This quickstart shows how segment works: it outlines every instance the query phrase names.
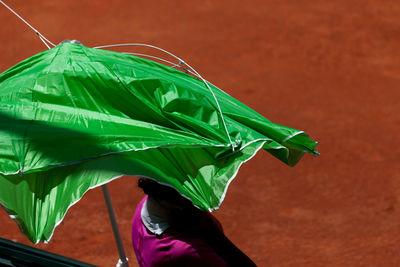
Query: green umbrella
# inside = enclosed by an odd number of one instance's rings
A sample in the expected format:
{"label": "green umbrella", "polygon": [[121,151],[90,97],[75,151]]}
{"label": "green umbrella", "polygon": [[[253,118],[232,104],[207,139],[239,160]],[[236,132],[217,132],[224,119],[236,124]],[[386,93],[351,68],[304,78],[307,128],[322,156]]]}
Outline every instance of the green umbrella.
{"label": "green umbrella", "polygon": [[288,165],[294,166],[305,152],[316,154],[316,143],[302,131],[275,124],[214,86],[203,80],[181,71],[150,60],[126,54],[82,46],[77,44],[66,43],[28,58],[0,75],[0,203],[18,224],[25,235],[33,242],[50,240],[56,226],[61,222],[67,210],[81,198],[85,192],[124,175],[147,177],[174,188],[198,207],[205,210],[214,210],[220,207],[229,184],[238,171],[239,167],[259,150],[264,149]]}

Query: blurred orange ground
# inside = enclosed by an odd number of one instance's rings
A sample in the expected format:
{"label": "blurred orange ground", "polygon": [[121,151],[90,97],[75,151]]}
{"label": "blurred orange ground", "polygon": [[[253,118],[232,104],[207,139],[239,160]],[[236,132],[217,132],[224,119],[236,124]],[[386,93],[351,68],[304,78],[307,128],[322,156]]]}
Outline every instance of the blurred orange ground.
{"label": "blurred orange ground", "polygon": [[[400,2],[395,0],[379,1],[366,0],[358,1],[341,0],[331,1],[268,0],[232,1],[103,1],[36,1],[5,1],[50,40],[57,43],[65,39],[78,39],[87,46],[132,42],[153,44],[171,51],[187,61],[211,82],[248,105],[274,122],[304,130],[319,142],[320,157],[305,156],[295,168],[289,168],[265,152],[261,152],[242,167],[237,177],[231,185],[224,203],[216,215],[221,221],[228,236],[260,266],[400,266],[400,67]],[[100,188],[88,192],[78,204],[71,208],[49,244],[39,244],[39,248],[101,266],[115,266],[118,257]],[[33,32],[6,9],[0,6],[0,72],[46,48]],[[136,187],[136,178],[124,177],[109,184],[128,256],[133,267],[137,265],[130,241],[131,218],[137,203],[143,195]],[[0,210],[0,236],[23,243],[30,244],[4,210]]]}

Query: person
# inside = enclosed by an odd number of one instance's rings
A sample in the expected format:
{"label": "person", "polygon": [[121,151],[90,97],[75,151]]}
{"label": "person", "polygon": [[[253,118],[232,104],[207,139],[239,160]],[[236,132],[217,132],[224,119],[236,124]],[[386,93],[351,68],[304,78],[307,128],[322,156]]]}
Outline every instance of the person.
{"label": "person", "polygon": [[138,205],[134,215],[132,226],[132,243],[139,265],[143,267],[156,266],[173,266],[175,267],[184,266],[257,266],[225,236],[221,225],[217,219],[209,212],[200,210],[193,205],[190,200],[183,197],[174,189],[146,178],[140,178],[137,185],[142,189],[146,195]]}

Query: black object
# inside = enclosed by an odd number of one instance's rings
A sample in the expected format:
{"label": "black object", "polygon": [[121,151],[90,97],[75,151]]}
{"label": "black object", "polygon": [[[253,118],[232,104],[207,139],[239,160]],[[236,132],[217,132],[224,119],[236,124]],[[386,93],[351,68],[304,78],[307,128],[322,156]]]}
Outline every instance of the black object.
{"label": "black object", "polygon": [[78,267],[93,267],[94,265],[89,264],[75,260],[62,256],[42,250],[11,241],[6,239],[0,238],[0,266],[31,267],[63,266],[64,267],[71,266]]}

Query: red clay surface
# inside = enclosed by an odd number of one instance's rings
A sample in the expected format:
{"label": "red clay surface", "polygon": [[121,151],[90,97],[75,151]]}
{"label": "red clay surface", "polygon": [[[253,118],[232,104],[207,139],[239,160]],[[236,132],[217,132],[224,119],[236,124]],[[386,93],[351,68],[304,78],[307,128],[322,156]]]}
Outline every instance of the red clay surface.
{"label": "red clay surface", "polygon": [[[237,177],[231,185],[224,203],[216,215],[221,221],[228,236],[260,266],[400,266],[400,102],[400,2],[396,0],[378,1],[350,1],[346,0],[324,1],[185,1],[5,1],[10,5],[51,41],[57,43],[65,39],[78,39],[88,46],[132,42],[153,44],[172,51],[193,65],[204,77],[262,114],[274,122],[304,130],[319,142],[320,157],[305,156],[295,168],[289,168],[265,152],[261,152],[242,167]],[[70,209],[48,245],[40,244],[40,248],[101,266],[114,266],[118,258],[101,190],[96,188],[87,193],[79,203]],[[0,72],[46,48],[32,31],[7,10],[0,6]],[[132,266],[137,265],[130,242],[130,224],[135,207],[142,195],[136,187],[135,178],[123,178],[109,184],[127,252]],[[0,214],[0,236],[28,244],[27,240],[19,231],[15,223],[1,209]]]}

